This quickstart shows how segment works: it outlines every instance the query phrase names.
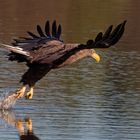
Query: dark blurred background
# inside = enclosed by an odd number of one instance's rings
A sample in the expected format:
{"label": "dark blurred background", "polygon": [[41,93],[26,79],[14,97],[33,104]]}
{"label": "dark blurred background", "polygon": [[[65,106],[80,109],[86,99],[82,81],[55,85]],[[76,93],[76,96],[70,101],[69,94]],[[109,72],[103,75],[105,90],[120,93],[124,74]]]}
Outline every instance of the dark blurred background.
{"label": "dark blurred background", "polygon": [[117,24],[121,22],[125,19],[128,20],[124,41],[125,45],[127,42],[127,46],[121,46],[121,48],[131,50],[139,50],[139,45],[135,42],[139,42],[140,31],[139,27],[140,21],[139,15],[140,9],[139,10],[140,1],[124,0],[107,0],[109,1],[93,0],[63,0],[58,1],[56,0],[43,0],[39,1],[35,0],[26,0],[22,1],[16,0],[4,1],[6,0],[0,0],[0,37],[2,41],[6,42],[10,42],[13,37],[25,35],[25,31],[30,30],[34,30],[37,23],[43,26],[46,20],[52,21],[55,19],[63,25],[63,39],[67,41],[74,42],[84,42],[89,38],[94,37],[97,32],[102,31],[110,24]]}

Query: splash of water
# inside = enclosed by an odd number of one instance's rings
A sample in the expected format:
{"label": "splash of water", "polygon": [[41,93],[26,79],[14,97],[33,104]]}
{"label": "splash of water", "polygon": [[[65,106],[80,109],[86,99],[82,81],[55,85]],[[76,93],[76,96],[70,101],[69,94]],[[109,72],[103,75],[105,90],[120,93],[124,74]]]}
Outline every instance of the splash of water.
{"label": "splash of water", "polygon": [[17,99],[17,94],[15,93],[10,94],[6,92],[6,94],[5,92],[3,97],[1,97],[0,102],[0,110],[6,110],[4,109],[8,110],[6,109],[11,109],[14,105],[16,102],[18,98]]}

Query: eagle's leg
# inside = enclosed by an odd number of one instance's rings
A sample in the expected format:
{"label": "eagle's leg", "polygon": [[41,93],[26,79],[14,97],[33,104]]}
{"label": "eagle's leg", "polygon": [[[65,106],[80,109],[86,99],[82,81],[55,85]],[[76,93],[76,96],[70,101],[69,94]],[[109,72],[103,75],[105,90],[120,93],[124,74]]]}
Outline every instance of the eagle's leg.
{"label": "eagle's leg", "polygon": [[31,86],[29,90],[29,93],[28,91],[25,97],[27,98],[25,99],[32,99],[33,95],[33,88],[35,87]]}
{"label": "eagle's leg", "polygon": [[19,98],[23,97],[26,89],[26,85],[23,85],[20,89],[16,91],[17,97],[18,98]]}
{"label": "eagle's leg", "polygon": [[49,66],[43,65],[32,65],[30,66],[29,67],[29,68],[24,74],[22,77],[21,81],[19,81],[23,83],[23,85],[28,85],[30,89],[29,88],[29,92],[27,92],[26,97],[25,95],[26,99],[32,99],[33,95],[33,93],[34,87],[37,81],[38,81],[47,74],[50,70],[51,69],[47,67]]}

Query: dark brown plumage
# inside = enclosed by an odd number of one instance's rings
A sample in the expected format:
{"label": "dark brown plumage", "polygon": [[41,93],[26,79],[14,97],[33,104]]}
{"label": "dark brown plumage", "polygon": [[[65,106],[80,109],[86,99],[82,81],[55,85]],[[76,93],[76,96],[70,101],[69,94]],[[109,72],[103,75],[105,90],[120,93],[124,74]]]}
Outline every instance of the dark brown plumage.
{"label": "dark brown plumage", "polygon": [[108,28],[104,34],[101,32],[96,36],[95,40],[88,40],[86,44],[71,44],[65,43],[60,39],[61,33],[61,25],[56,26],[56,21],[53,22],[51,32],[50,31],[50,25],[49,21],[47,21],[45,27],[45,33],[39,25],[37,25],[37,29],[38,35],[28,31],[27,33],[28,33],[30,37],[26,38],[22,37],[24,38],[15,39],[11,46],[3,44],[2,45],[12,52],[9,55],[9,60],[14,61],[22,62],[26,62],[26,63],[29,68],[22,77],[21,82],[23,83],[23,87],[19,90],[16,92],[21,94],[22,97],[26,89],[26,85],[30,86],[30,91],[28,92],[26,97],[28,98],[32,98],[33,92],[33,88],[36,82],[42,78],[44,76],[52,69],[59,68],[66,65],[70,64],[84,57],[89,56],[95,58],[98,62],[100,59],[99,55],[97,55],[94,49],[95,48],[107,48],[117,43],[123,34],[125,26],[126,21],[125,21],[117,26],[113,31],[112,29],[112,25],[108,27]]}

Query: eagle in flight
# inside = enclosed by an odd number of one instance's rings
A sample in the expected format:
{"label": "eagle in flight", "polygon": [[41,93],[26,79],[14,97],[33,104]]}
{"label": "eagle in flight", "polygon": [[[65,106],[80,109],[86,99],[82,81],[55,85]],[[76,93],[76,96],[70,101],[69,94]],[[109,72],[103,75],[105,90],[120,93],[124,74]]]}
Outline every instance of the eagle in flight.
{"label": "eagle in flight", "polygon": [[27,92],[25,96],[27,99],[31,99],[33,97],[33,93],[34,87],[36,82],[42,78],[52,69],[54,69],[59,68],[72,63],[76,61],[85,57],[91,57],[95,59],[98,63],[100,61],[100,57],[93,48],[107,48],[117,43],[122,36],[124,32],[125,28],[126,20],[125,21],[118,25],[113,29],[113,25],[110,25],[104,33],[101,32],[97,34],[96,38],[93,40],[89,40],[84,44],[64,43],[61,39],[61,33],[62,29],[60,23],[57,27],[56,21],[54,21],[50,28],[50,22],[46,20],[45,29],[43,30],[40,25],[37,25],[37,35],[34,33],[28,31],[29,37],[24,37],[16,39],[14,39],[14,41],[11,45],[1,44],[5,49],[10,51],[8,55],[8,59],[12,61],[22,62],[26,62],[27,67],[28,65],[28,70],[24,73],[20,81],[23,84],[21,88],[16,91],[18,98],[19,98],[23,97],[26,91],[27,87],[29,87],[29,91]]}

